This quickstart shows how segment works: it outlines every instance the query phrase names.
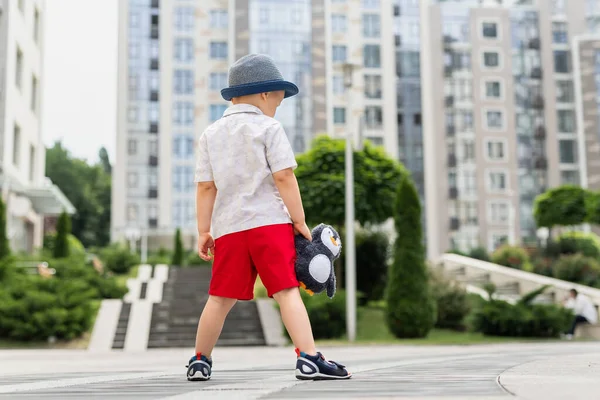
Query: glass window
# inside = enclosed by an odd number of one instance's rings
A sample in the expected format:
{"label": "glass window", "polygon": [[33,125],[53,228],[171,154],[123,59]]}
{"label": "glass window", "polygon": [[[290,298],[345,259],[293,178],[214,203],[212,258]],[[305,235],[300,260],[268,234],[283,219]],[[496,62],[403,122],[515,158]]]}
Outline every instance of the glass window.
{"label": "glass window", "polygon": [[228,26],[228,14],[227,10],[223,10],[219,9],[220,10],[210,10],[210,24],[211,28],[218,29],[226,29]]}
{"label": "glass window", "polygon": [[482,25],[482,31],[483,37],[488,38],[497,38],[498,36],[497,28],[497,24],[492,22],[484,22]]}
{"label": "glass window", "polygon": [[151,102],[150,101],[148,110],[149,116],[149,122],[154,123],[159,123],[159,110],[158,103],[156,102]]}
{"label": "glass window", "polygon": [[21,88],[22,83],[23,67],[23,54],[20,48],[18,47],[17,46],[16,62],[16,66],[15,83],[18,88]]}
{"label": "glass window", "polygon": [[402,51],[398,53],[398,62],[396,63],[397,69],[397,75],[401,77],[416,77],[420,76],[420,52],[416,51]]}
{"label": "glass window", "polygon": [[260,8],[259,14],[260,22],[263,23],[268,23],[269,19],[269,9],[264,7],[262,8]]}
{"label": "glass window", "polygon": [[194,76],[192,70],[174,70],[174,93],[179,94],[192,94],[194,90]]}
{"label": "glass window", "polygon": [[133,222],[137,221],[138,219],[138,206],[133,204],[131,204],[127,206],[127,217],[128,221]]}
{"label": "glass window", "polygon": [[334,115],[334,124],[345,124],[346,120],[346,109],[342,107],[334,107],[333,111]]}
{"label": "glass window", "polygon": [[158,59],[160,54],[160,50],[158,40],[151,40],[150,43],[150,54],[152,59]]}
{"label": "glass window", "polygon": [[130,105],[128,108],[128,121],[131,122],[137,122],[138,118],[138,108],[135,106]]}
{"label": "glass window", "polygon": [[505,155],[505,147],[504,142],[500,141],[488,141],[487,146],[487,153],[490,160],[494,160],[496,161],[504,159]]}
{"label": "glass window", "polygon": [[381,23],[379,14],[363,14],[362,20],[363,24],[363,36],[370,38],[376,38],[380,37]]}
{"label": "glass window", "polygon": [[227,59],[228,55],[228,46],[227,42],[211,42],[210,45],[210,55],[211,59]]}
{"label": "glass window", "polygon": [[553,42],[556,43],[568,43],[567,26],[568,25],[564,22],[553,22],[552,25]]}
{"label": "glass window", "polygon": [[19,126],[20,125],[14,124],[13,131],[13,147],[12,156],[13,164],[18,167],[19,167],[20,163],[21,145],[21,130]]}
{"label": "glass window", "polygon": [[302,23],[302,13],[300,9],[294,8],[292,11],[292,23],[297,25]]}
{"label": "glass window", "polygon": [[135,155],[137,152],[137,140],[133,139],[129,139],[128,142],[128,155]]}
{"label": "glass window", "polygon": [[499,98],[501,97],[500,88],[500,82],[496,81],[490,81],[492,82],[487,82],[485,83],[486,93],[486,97],[491,98]]}
{"label": "glass window", "polygon": [[492,128],[499,129],[503,128],[503,115],[501,111],[497,111],[495,110],[493,111],[487,111],[486,114],[487,124],[488,128]]}
{"label": "glass window", "polygon": [[378,106],[367,106],[365,109],[365,120],[367,128],[380,128],[383,122],[383,118],[382,113],[383,115],[382,107]]}
{"label": "glass window", "polygon": [[362,0],[362,4],[363,8],[368,9],[376,9],[380,7],[380,0]]}
{"label": "glass window", "polygon": [[335,95],[343,94],[345,91],[344,81],[343,76],[341,76],[337,75],[333,77],[333,91]]}
{"label": "glass window", "polygon": [[575,140],[559,140],[559,147],[560,163],[567,163],[572,164],[577,162],[576,144]]}
{"label": "glass window", "polygon": [[341,14],[332,14],[331,18],[332,20],[332,31],[335,33],[343,33],[347,31],[347,19],[345,15]]}
{"label": "glass window", "polygon": [[210,74],[209,79],[209,86],[210,90],[217,91],[219,91],[224,88],[228,86],[227,77],[227,73],[214,73],[214,72]]}
{"label": "glass window", "polygon": [[346,62],[347,58],[347,47],[343,45],[333,45],[332,48],[332,56],[333,62],[342,63]]}
{"label": "glass window", "polygon": [[579,179],[579,172],[577,171],[561,171],[561,184],[565,185],[567,184],[578,185],[580,184]]}
{"label": "glass window", "polygon": [[174,123],[178,125],[184,125],[188,126],[193,125],[194,119],[194,104],[191,102],[174,102],[174,110],[173,115]]}
{"label": "glass window", "polygon": [[556,94],[558,103],[570,103],[574,102],[574,90],[573,81],[556,81]]}
{"label": "glass window", "polygon": [[504,172],[489,172],[489,186],[490,190],[496,191],[505,190],[506,188],[506,173]]}
{"label": "glass window", "polygon": [[33,37],[36,43],[39,42],[40,22],[40,15],[39,10],[35,6],[34,13],[33,33]]}
{"label": "glass window", "polygon": [[223,116],[223,114],[227,108],[227,105],[221,104],[213,104],[211,105],[210,106],[210,117],[209,117],[211,122],[215,122]]}
{"label": "glass window", "polygon": [[573,110],[557,110],[558,118],[558,133],[574,133],[576,125],[575,119],[575,115]]}
{"label": "glass window", "polygon": [[487,51],[483,53],[484,57],[484,64],[487,68],[488,67],[494,68],[499,67],[499,52]]}
{"label": "glass window", "polygon": [[36,76],[32,76],[31,87],[31,99],[30,104],[31,110],[35,113],[37,113],[38,97],[38,80]]}
{"label": "glass window", "polygon": [[129,187],[133,188],[137,187],[138,181],[138,174],[135,172],[129,172],[127,181]]}
{"label": "glass window", "polygon": [[508,221],[508,217],[509,209],[507,202],[490,202],[490,216],[491,222],[496,223],[503,223]]}
{"label": "glass window", "polygon": [[381,64],[380,45],[365,45],[363,50],[364,60],[364,66],[370,68],[381,68]]}
{"label": "glass window", "polygon": [[189,38],[176,38],[175,41],[174,47],[175,56],[175,60],[182,62],[188,62],[194,60],[194,47],[193,40]]}
{"label": "glass window", "polygon": [[382,98],[382,79],[380,75],[364,75],[365,94],[365,98],[378,99]]}
{"label": "glass window", "polygon": [[554,50],[554,69],[556,73],[567,73],[571,72],[571,68],[570,51],[562,50]]}
{"label": "glass window", "polygon": [[192,32],[194,29],[194,7],[176,7],[174,11],[174,21],[175,30],[181,32]]}

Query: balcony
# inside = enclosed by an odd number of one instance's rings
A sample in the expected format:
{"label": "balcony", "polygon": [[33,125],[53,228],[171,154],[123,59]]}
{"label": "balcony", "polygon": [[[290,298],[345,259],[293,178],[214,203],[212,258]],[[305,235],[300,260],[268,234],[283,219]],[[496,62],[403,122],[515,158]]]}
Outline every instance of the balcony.
{"label": "balcony", "polygon": [[152,39],[158,39],[159,37],[159,27],[156,25],[152,25],[151,27],[151,31],[150,36]]}
{"label": "balcony", "polygon": [[451,231],[455,231],[459,230],[460,226],[460,222],[458,218],[454,217],[451,217],[449,222],[450,228]]}
{"label": "balcony", "polygon": [[446,135],[449,137],[454,137],[456,132],[456,127],[453,125],[449,125],[451,126],[446,126]]}
{"label": "balcony", "polygon": [[534,97],[531,104],[534,109],[536,109],[540,110],[544,108],[544,100],[542,96],[540,95],[538,95]]}
{"label": "balcony", "polygon": [[160,1],[158,0],[151,0],[151,8],[159,8],[160,6]]}
{"label": "balcony", "polygon": [[159,92],[156,90],[152,90],[150,93],[150,101],[156,102],[159,101]]}
{"label": "balcony", "polygon": [[156,188],[150,188],[148,191],[148,198],[150,199],[154,199],[158,198],[158,189]]}
{"label": "balcony", "polygon": [[154,155],[150,155],[148,161],[148,165],[151,166],[158,166],[158,156]]}
{"label": "balcony", "polygon": [[531,73],[530,76],[532,79],[541,79],[543,74],[542,73],[542,69],[539,67],[535,67],[531,69]]}
{"label": "balcony", "polygon": [[541,46],[541,43],[539,38],[533,38],[529,40],[528,44],[528,48],[531,49],[535,50],[539,50]]}
{"label": "balcony", "polygon": [[548,165],[547,160],[545,157],[537,157],[534,162],[534,169],[539,170],[546,170]]}
{"label": "balcony", "polygon": [[457,158],[455,154],[449,154],[448,157],[447,164],[449,168],[452,168],[457,166]]}
{"label": "balcony", "polygon": [[544,126],[538,126],[535,130],[534,137],[535,139],[540,140],[544,140],[546,137],[546,130]]}
{"label": "balcony", "polygon": [[449,198],[453,200],[457,199],[458,197],[458,189],[455,187],[450,187],[449,190]]}
{"label": "balcony", "polygon": [[396,47],[400,47],[402,44],[402,37],[399,35],[395,35],[395,45]]}
{"label": "balcony", "polygon": [[450,95],[445,97],[445,107],[449,108],[454,106],[454,96]]}
{"label": "balcony", "polygon": [[149,133],[156,134],[160,131],[159,130],[158,123],[150,123],[149,132]]}
{"label": "balcony", "polygon": [[158,226],[158,220],[155,218],[149,218],[148,220],[148,224],[149,228],[157,228]]}
{"label": "balcony", "polygon": [[159,68],[159,63],[158,59],[151,59],[150,65],[150,69],[153,70],[158,70]]}

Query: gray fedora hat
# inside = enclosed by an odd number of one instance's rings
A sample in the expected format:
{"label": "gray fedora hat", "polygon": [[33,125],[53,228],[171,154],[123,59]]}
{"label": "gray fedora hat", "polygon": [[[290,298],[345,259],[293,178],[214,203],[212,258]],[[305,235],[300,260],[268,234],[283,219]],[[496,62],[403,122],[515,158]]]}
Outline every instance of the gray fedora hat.
{"label": "gray fedora hat", "polygon": [[229,70],[229,87],[221,90],[222,97],[229,102],[234,97],[281,90],[285,91],[285,98],[296,95],[299,91],[298,87],[294,84],[284,80],[282,75],[272,58],[266,55],[260,54],[250,54],[241,58],[232,65]]}

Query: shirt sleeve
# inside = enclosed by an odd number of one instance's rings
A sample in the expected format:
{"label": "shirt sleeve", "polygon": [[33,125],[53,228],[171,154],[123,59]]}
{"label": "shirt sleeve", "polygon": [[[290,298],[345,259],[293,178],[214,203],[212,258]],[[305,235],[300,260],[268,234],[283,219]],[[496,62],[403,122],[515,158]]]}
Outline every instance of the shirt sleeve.
{"label": "shirt sleeve", "polygon": [[214,181],[212,167],[210,161],[207,144],[206,134],[204,132],[200,137],[198,143],[197,150],[197,154],[195,174],[195,179],[193,180],[197,183],[202,182]]}
{"label": "shirt sleeve", "polygon": [[289,168],[295,169],[298,166],[292,148],[285,132],[281,124],[280,123],[276,123],[267,130],[265,139],[266,155],[268,163],[272,173],[274,173]]}

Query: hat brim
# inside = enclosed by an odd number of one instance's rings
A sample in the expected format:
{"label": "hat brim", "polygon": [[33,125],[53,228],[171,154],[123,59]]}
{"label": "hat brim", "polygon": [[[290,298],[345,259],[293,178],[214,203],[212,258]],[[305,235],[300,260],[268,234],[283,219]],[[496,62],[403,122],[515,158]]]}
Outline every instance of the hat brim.
{"label": "hat brim", "polygon": [[299,90],[297,86],[290,82],[282,80],[274,80],[272,81],[265,81],[246,84],[225,88],[221,90],[222,97],[229,102],[232,98],[261,93],[276,91],[285,91],[284,99],[298,94]]}

